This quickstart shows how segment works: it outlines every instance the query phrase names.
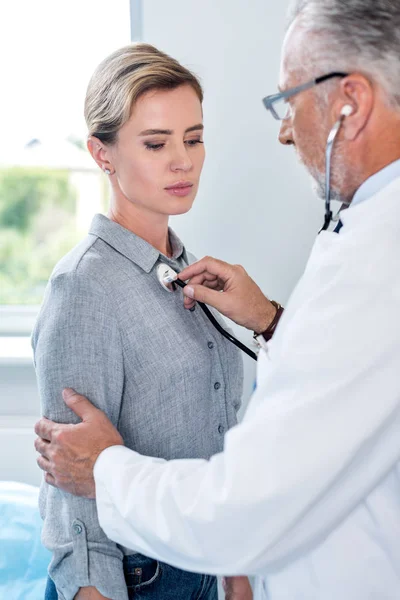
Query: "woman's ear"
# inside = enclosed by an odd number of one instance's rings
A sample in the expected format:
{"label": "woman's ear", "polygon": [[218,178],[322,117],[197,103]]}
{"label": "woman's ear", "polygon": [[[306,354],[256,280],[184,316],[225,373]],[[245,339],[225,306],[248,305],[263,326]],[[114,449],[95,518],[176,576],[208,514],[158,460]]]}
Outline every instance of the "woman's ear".
{"label": "woman's ear", "polygon": [[87,142],[87,146],[88,150],[95,161],[102,171],[103,171],[108,175],[113,174],[114,170],[109,160],[109,151],[108,147],[95,136],[89,136]]}

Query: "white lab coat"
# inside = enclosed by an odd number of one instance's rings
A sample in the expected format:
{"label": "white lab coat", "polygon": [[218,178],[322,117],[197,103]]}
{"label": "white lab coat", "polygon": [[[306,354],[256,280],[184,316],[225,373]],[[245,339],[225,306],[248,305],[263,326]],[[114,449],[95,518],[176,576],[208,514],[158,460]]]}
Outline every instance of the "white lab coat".
{"label": "white lab coat", "polygon": [[304,274],[294,292],[268,351],[259,360],[258,386],[243,422],[226,434],[225,451],[208,461],[194,460],[165,461],[139,455],[123,447],[111,447],[101,454],[94,469],[100,524],[109,537],[119,543],[187,570],[220,574],[253,574],[257,576],[256,598],[272,600],[400,600],[400,179],[396,179],[376,196],[342,213],[344,226],[340,234],[324,232],[317,239]]}

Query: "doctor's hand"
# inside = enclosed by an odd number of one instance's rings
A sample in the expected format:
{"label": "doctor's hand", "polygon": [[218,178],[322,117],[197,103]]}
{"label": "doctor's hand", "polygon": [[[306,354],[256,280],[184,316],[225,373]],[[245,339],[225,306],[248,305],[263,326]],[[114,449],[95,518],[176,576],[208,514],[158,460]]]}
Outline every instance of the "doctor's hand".
{"label": "doctor's hand", "polygon": [[276,309],[265,296],[259,287],[250,277],[242,266],[230,264],[210,257],[206,257],[183,270],[179,275],[180,280],[189,280],[188,284],[183,290],[185,297],[184,304],[186,308],[192,308],[197,300],[215,308],[222,314],[248,329],[258,332],[264,332],[276,316]]}
{"label": "doctor's hand", "polygon": [[123,445],[122,437],[103,412],[92,405],[88,399],[78,394],[73,389],[67,389],[62,392],[65,403],[83,420],[79,424],[58,424],[43,417],[35,426],[35,433],[39,436],[35,441],[35,448],[40,454],[37,460],[38,465],[45,473],[45,481],[49,484],[75,495],[91,498],[95,498],[95,483],[93,473],[93,468],[98,457],[103,450],[114,445]]}

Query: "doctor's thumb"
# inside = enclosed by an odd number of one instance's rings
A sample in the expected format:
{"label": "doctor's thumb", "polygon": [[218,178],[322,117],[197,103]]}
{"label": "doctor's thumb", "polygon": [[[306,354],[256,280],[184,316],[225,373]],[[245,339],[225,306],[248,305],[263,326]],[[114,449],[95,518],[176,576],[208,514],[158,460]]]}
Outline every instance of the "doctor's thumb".
{"label": "doctor's thumb", "polygon": [[65,404],[78,416],[83,420],[87,419],[90,414],[98,410],[92,404],[86,397],[79,394],[71,388],[67,388],[63,390],[62,394]]}
{"label": "doctor's thumb", "polygon": [[213,290],[202,285],[188,285],[182,290],[185,296],[196,301],[201,302],[221,310],[221,305],[222,295],[219,291]]}

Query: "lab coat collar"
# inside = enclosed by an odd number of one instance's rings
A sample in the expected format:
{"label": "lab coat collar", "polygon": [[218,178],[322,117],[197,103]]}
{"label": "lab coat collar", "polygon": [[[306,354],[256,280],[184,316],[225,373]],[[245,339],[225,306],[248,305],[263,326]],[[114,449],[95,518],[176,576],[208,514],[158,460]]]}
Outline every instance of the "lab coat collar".
{"label": "lab coat collar", "polygon": [[112,247],[141,268],[145,273],[150,273],[155,264],[160,260],[169,263],[178,259],[182,256],[187,263],[186,251],[183,244],[171,228],[169,228],[169,237],[172,250],[172,257],[166,257],[149,243],[132,232],[101,214],[96,214],[93,219],[90,227],[89,234],[96,236]]}
{"label": "lab coat collar", "polygon": [[364,227],[367,223],[371,223],[375,227],[381,224],[387,227],[388,223],[399,229],[400,225],[400,221],[399,216],[394,216],[400,214],[400,177],[397,177],[387,184],[376,190],[374,194],[367,201],[352,205],[348,209],[341,212],[340,216],[343,226],[339,237],[342,239],[345,234],[351,230]]}
{"label": "lab coat collar", "polygon": [[400,160],[396,160],[385,167],[367,179],[360,187],[355,194],[350,207],[352,207],[370,198],[383,189],[387,185],[399,177],[400,177]]}

